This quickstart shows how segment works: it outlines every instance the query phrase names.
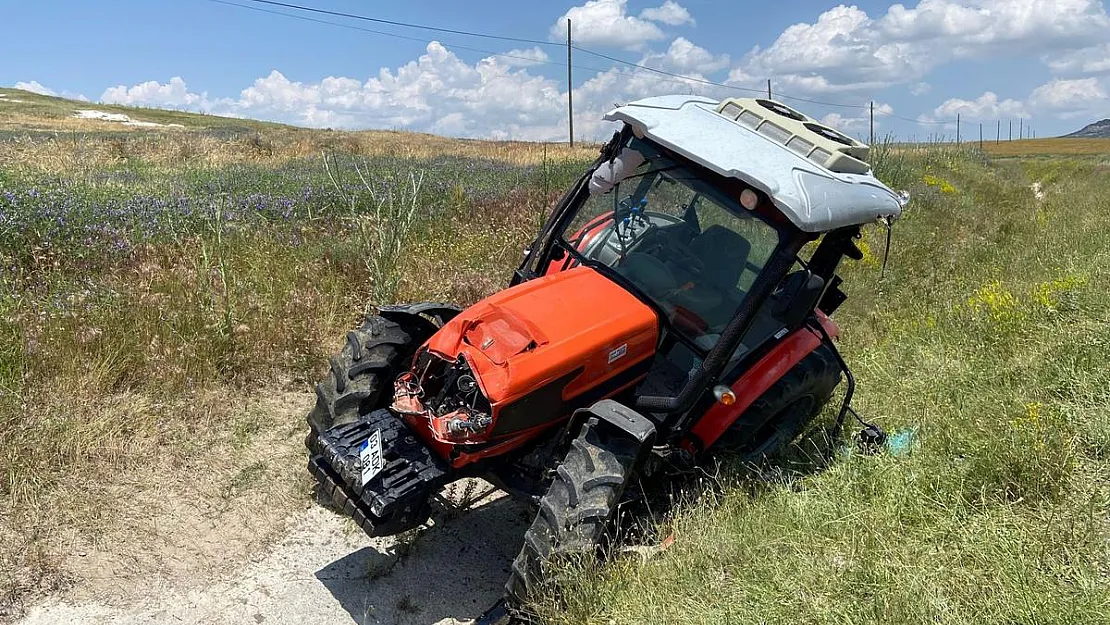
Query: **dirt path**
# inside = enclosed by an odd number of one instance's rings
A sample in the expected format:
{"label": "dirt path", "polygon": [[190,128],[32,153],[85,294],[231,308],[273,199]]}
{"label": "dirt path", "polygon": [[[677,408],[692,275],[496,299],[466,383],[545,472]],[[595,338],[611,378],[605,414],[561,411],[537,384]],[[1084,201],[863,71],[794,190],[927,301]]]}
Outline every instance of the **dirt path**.
{"label": "dirt path", "polygon": [[428,525],[403,537],[370,539],[348,519],[310,500],[309,478],[304,468],[302,416],[314,400],[311,392],[269,393],[238,408],[259,431],[235,449],[221,448],[195,460],[196,468],[150,467],[134,482],[113,485],[119,492],[110,499],[121,504],[116,520],[92,536],[76,531],[51,543],[64,577],[72,581],[64,591],[21,607],[23,625],[120,623],[128,625],[164,623],[226,624],[420,624],[468,622],[496,602],[530,519],[525,508],[478,479],[457,483],[443,491]]}
{"label": "dirt path", "polygon": [[167,581],[130,580],[127,584],[150,584],[136,593],[134,587],[83,599],[54,597],[30,608],[21,623],[28,625],[63,623],[118,623],[123,624],[184,623],[229,624],[256,623],[279,624],[419,624],[468,622],[499,598],[511,559],[517,552],[527,522],[523,508],[498,492],[473,505],[467,513],[446,508],[435,515],[432,525],[410,542],[365,537],[352,523],[317,504],[299,515],[286,536],[267,553],[261,553],[235,570],[213,571],[207,579]]}

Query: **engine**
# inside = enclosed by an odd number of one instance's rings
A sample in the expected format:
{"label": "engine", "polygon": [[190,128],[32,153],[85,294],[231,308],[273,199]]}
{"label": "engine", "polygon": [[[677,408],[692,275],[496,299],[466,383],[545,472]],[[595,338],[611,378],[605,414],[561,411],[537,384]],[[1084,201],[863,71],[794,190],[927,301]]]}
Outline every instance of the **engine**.
{"label": "engine", "polygon": [[446,454],[449,446],[461,443],[480,443],[540,430],[570,415],[582,403],[608,397],[642,379],[652,359],[658,334],[658,320],[653,310],[619,286],[590,268],[578,267],[524,283],[494,295],[465,310],[442,327],[417,352],[410,369],[396,379],[393,408],[416,432]]}
{"label": "engine", "polygon": [[447,443],[458,443],[480,438],[492,423],[492,408],[464,355],[460,354],[452,361],[441,358],[425,349],[420,351],[415,360],[413,370],[400,375],[395,383],[393,410],[404,417],[417,418],[426,422],[437,440]]}

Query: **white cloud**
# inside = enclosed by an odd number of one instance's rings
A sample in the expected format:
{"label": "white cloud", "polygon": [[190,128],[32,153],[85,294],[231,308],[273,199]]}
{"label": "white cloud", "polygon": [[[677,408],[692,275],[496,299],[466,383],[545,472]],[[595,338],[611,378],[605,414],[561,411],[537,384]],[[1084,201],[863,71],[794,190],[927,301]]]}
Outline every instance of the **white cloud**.
{"label": "white cloud", "polygon": [[36,81],[32,81],[26,82],[16,82],[13,88],[41,95],[52,96],[57,96],[58,93]]}
{"label": "white cloud", "polygon": [[689,12],[675,1],[669,0],[659,7],[644,9],[639,17],[627,14],[627,0],[588,0],[585,4],[571,8],[552,25],[549,32],[551,38],[560,41],[566,40],[567,19],[571,19],[572,39],[577,45],[614,47],[638,50],[644,48],[647,43],[664,39],[665,35],[657,23],[674,26],[694,22]]}
{"label": "white cloud", "polygon": [[919,96],[926,95],[931,92],[932,88],[930,84],[925,82],[918,82],[910,87],[910,91],[911,95],[915,96]]}
{"label": "white cloud", "polygon": [[644,9],[640,14],[640,17],[646,20],[658,22],[673,26],[678,26],[686,24],[694,25],[695,21],[687,9],[683,7],[673,0],[667,0],[661,6],[657,7]]}
{"label": "white cloud", "polygon": [[1052,56],[1046,56],[1043,60],[1053,72],[1060,74],[1095,74],[1110,73],[1110,42],[1102,45],[1089,47],[1063,53]]}
{"label": "white cloud", "polygon": [[537,46],[526,49],[514,49],[509,51],[498,57],[504,64],[514,67],[525,67],[532,66],[544,63],[550,60],[548,54]]}
{"label": "white cloud", "polygon": [[[857,133],[866,143],[869,139],[871,119],[869,110],[869,103],[860,104],[860,109],[866,111],[861,115],[857,115],[838,112],[829,113],[819,120],[822,124],[849,134]],[[895,111],[889,103],[876,103],[874,125],[877,130],[883,126],[882,117],[892,115]]]}
{"label": "white cloud", "polygon": [[695,74],[699,76],[726,68],[731,63],[728,54],[715,55],[683,37],[679,37],[672,41],[667,51],[659,54],[648,54],[641,59],[640,64],[685,75]]}
{"label": "white cloud", "polygon": [[856,6],[838,6],[822,13],[815,22],[791,25],[766,49],[755,48],[740,62],[744,73],[754,76],[773,76],[775,80],[812,93],[872,89],[883,86],[916,82],[938,66],[958,60],[995,58],[1052,53],[1099,44],[1110,38],[1110,18],[1100,0],[921,0],[913,9],[897,3],[875,19]]}
{"label": "white cloud", "polygon": [[137,104],[170,108],[179,107],[208,108],[208,103],[206,94],[196,94],[190,92],[184,80],[180,77],[172,77],[168,83],[163,84],[152,80],[130,87],[120,85],[106,89],[100,97],[100,101],[111,104],[132,105]]}
{"label": "white cloud", "polygon": [[997,94],[987,91],[975,100],[967,100],[956,98],[950,99],[934,109],[932,115],[923,117],[925,121],[941,120],[946,121],[954,121],[958,114],[964,122],[1030,117],[1029,113],[1023,103],[1014,99],[999,100]]}
{"label": "white cloud", "polygon": [[[165,83],[150,81],[130,87],[120,86],[106,90],[103,100],[130,105],[175,106],[217,114],[252,117],[314,127],[359,128],[400,128],[461,136],[528,139],[560,139],[566,137],[566,97],[556,81],[536,76],[516,66],[515,60],[492,56],[469,65],[434,40],[419,58],[393,70],[385,69],[365,81],[347,77],[327,77],[315,83],[292,81],[276,69],[256,80],[235,98],[211,99],[205,94],[188,91],[185,81],[178,76]],[[591,105],[585,101],[580,104],[584,115]]]}
{"label": "white cloud", "polygon": [[1107,92],[1107,88],[1094,77],[1070,80],[1057,79],[1036,88],[1029,97],[1029,106],[1035,111],[1065,119],[1085,115],[1100,109],[1110,109],[1110,97]]}
{"label": "white cloud", "polygon": [[65,90],[58,92],[50,88],[43,85],[37,81],[32,80],[25,82],[18,82],[13,85],[14,89],[22,90],[41,95],[64,98],[89,102],[89,98],[82,94]]}

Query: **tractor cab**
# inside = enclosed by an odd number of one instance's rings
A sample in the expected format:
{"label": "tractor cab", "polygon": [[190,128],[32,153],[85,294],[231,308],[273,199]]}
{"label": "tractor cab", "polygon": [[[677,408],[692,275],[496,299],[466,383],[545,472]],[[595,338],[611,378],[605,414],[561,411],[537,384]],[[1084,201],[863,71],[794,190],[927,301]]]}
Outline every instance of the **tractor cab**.
{"label": "tractor cab", "polygon": [[[768,100],[734,99],[721,102],[690,96],[666,96],[634,102],[610,112],[605,118],[625,124],[606,146],[594,167],[558,205],[514,280],[520,282],[585,266],[619,284],[656,312],[662,329],[651,370],[636,391],[636,406],[657,415],[685,413],[707,395],[708,383],[737,377],[726,372],[743,369],[816,313],[824,321],[843,300],[835,273],[841,258],[860,256],[852,241],[862,224],[897,218],[906,200],[874,178],[866,161],[868,147],[780,103]],[[803,246],[825,236],[807,264],[798,256]]]}

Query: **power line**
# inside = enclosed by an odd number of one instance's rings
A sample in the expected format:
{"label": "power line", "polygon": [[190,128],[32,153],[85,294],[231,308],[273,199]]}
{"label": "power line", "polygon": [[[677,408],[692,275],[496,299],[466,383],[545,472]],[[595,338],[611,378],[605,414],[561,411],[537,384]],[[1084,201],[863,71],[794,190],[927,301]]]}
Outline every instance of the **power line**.
{"label": "power line", "polygon": [[[372,29],[300,15],[240,4],[226,0],[205,0],[208,2],[245,9],[268,14],[321,24],[339,27],[360,32],[379,35],[421,43],[427,43],[427,39]],[[453,49],[465,50],[490,56],[525,61],[534,64],[554,65],[564,67],[563,63],[497,52],[448,42],[443,42]],[[657,70],[646,66],[639,66],[630,62],[622,61],[640,68],[675,77],[671,79],[664,79],[665,82],[684,83],[688,81],[701,82],[717,86],[761,93],[757,90],[747,89],[731,85],[727,85]],[[572,68],[598,73],[603,73],[608,70],[574,64]],[[576,46],[572,48],[607,58],[611,58]],[[241,0],[239,1],[258,2],[263,0]],[[430,30],[442,30],[430,26]],[[283,4],[268,2],[268,4]]]}
{"label": "power line", "polygon": [[[345,18],[429,31],[536,45],[556,46],[561,44],[549,41],[446,28],[379,18],[356,14],[330,10],[274,0],[241,0],[241,1]],[[752,93],[762,93],[760,89],[747,88],[689,76],[652,67],[622,59],[577,46],[571,46],[575,50],[627,66],[688,82]],[[827,102],[779,94],[782,98],[832,107],[862,109],[866,106]],[[503,57],[536,62],[535,59],[502,54],[458,45],[452,47]],[[409,38],[393,33],[364,29],[368,32],[405,39],[421,41],[415,38]],[[213,2],[246,8],[250,7],[221,0],[208,0]],[[291,17],[304,17],[273,11],[264,11],[269,13]],[[321,20],[309,20],[321,23],[342,26],[350,26]],[[575,66],[579,69],[601,72],[600,70]],[[547,60],[544,64],[557,64]]]}
{"label": "power line", "polygon": [[[365,33],[385,36],[424,44],[428,43],[426,38],[415,37],[331,21],[240,4],[226,0],[204,0],[211,3],[234,7],[284,17],[320,24],[334,26]],[[444,42],[452,48],[485,54],[491,56],[528,62],[534,64],[541,64],[564,66],[559,62],[497,52],[453,43]],[[588,71],[601,72],[605,70],[575,65],[575,68]],[[258,1],[256,0],[240,0],[244,1]]]}
{"label": "power line", "polygon": [[[762,95],[765,92],[761,89],[743,87],[680,74],[625,60],[578,46],[573,46],[575,50],[620,64],[685,81]],[[853,105],[838,103],[826,102],[786,95],[778,92],[777,97],[786,99],[822,105],[850,109],[865,109],[867,105]]]}
{"label": "power line", "polygon": [[327,15],[402,27],[452,34],[491,39],[538,45],[553,46],[560,45],[554,42],[532,39],[498,35],[423,25],[360,15],[311,7],[272,0],[243,0],[243,1]]}
{"label": "power line", "polygon": [[[274,0],[238,0],[240,1],[344,18],[414,29],[465,36],[545,46],[563,46],[556,42],[455,29],[398,21],[324,9]],[[692,83],[749,93],[763,94],[763,90],[724,83],[677,73],[626,60],[572,44],[571,49],[625,66],[666,77],[666,82]],[[425,39],[294,14],[271,10],[224,0],[205,0],[213,3],[236,7],[285,17],[422,43],[426,43]],[[559,62],[503,53],[452,43],[448,43],[452,48],[485,54],[489,56],[528,62],[527,63],[564,66]],[[846,104],[793,96],[778,92],[778,98],[823,106],[862,111],[868,110],[868,104]],[[921,125],[944,125],[953,121],[914,119],[879,110],[877,114]],[[599,73],[609,71],[574,64],[573,68]]]}
{"label": "power line", "polygon": [[691,82],[749,92],[762,94],[763,90],[737,86],[684,75],[636,63],[608,55],[575,45],[572,49],[594,56],[638,69],[678,79],[685,82]]}

